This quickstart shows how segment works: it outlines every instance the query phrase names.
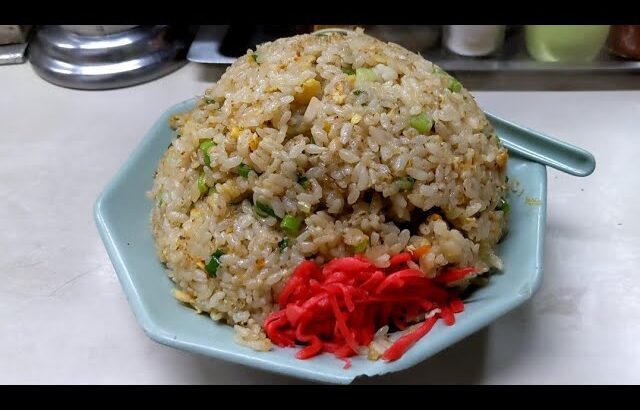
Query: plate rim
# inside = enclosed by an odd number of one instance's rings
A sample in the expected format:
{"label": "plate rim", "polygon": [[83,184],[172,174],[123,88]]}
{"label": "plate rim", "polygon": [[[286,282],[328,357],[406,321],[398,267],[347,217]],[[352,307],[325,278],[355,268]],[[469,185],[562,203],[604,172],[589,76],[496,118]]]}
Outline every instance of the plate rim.
{"label": "plate rim", "polygon": [[[96,199],[93,208],[93,216],[100,236],[130,306],[138,323],[149,338],[158,343],[188,352],[197,353],[217,359],[291,377],[326,383],[349,384],[359,377],[366,376],[378,376],[411,368],[494,322],[532,297],[540,289],[544,271],[544,251],[547,203],[547,167],[524,158],[523,160],[536,166],[540,181],[540,189],[543,194],[542,202],[539,206],[535,228],[537,235],[535,255],[536,267],[529,281],[530,285],[526,292],[520,292],[509,298],[491,315],[483,315],[450,337],[445,345],[420,350],[410,359],[385,364],[383,372],[374,367],[359,373],[346,372],[342,375],[338,373],[329,373],[303,367],[297,367],[271,360],[258,358],[253,355],[217,348],[213,344],[209,345],[188,342],[169,332],[151,318],[142,302],[142,297],[133,283],[132,276],[114,239],[108,223],[104,215],[105,202],[115,189],[117,181],[125,177],[137,159],[142,157],[149,146],[153,144],[159,128],[166,125],[166,120],[177,112],[190,110],[198,99],[192,98],[173,105],[161,113],[131,153],[119,167]],[[337,369],[342,370],[338,365]]]}

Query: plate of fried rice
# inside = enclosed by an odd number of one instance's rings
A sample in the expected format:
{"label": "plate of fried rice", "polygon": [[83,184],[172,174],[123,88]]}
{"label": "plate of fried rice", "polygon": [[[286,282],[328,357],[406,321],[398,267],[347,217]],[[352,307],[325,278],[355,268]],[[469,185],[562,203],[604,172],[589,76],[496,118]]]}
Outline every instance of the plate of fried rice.
{"label": "plate of fried rice", "polygon": [[332,383],[348,383],[361,374],[371,376],[407,369],[485,326],[532,296],[541,282],[546,198],[546,167],[508,153],[490,121],[460,81],[422,57],[392,43],[384,43],[358,30],[346,33],[306,34],[265,43],[241,56],[202,96],[176,105],[164,112],[96,202],[95,215],[98,228],[135,315],[147,334],[161,344],[292,376]]}

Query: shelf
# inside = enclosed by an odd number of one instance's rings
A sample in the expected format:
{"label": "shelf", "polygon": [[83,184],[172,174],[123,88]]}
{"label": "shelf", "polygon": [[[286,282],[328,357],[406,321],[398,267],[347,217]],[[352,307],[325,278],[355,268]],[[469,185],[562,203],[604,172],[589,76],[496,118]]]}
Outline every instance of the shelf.
{"label": "shelf", "polygon": [[[419,51],[426,58],[441,66],[445,70],[468,76],[500,74],[529,75],[533,77],[550,76],[570,82],[576,77],[583,77],[574,79],[583,82],[589,87],[589,81],[585,77],[591,77],[596,74],[604,76],[597,87],[602,88],[608,88],[616,84],[606,84],[606,78],[610,78],[612,74],[618,74],[628,78],[629,73],[640,74],[640,61],[634,61],[619,59],[612,56],[604,48],[594,61],[588,62],[565,63],[553,62],[541,62],[531,59],[526,50],[523,31],[521,27],[507,33],[504,45],[499,55],[488,58],[477,58],[457,56],[448,52],[440,47]],[[213,64],[231,64],[236,58],[223,55],[219,52],[219,46],[228,26],[201,26],[200,30],[189,51],[188,59],[193,62]],[[637,88],[637,78],[633,78],[631,88]],[[622,87],[629,87],[628,83]]]}
{"label": "shelf", "polygon": [[422,53],[426,58],[437,64],[447,71],[462,72],[490,72],[563,73],[613,73],[640,72],[640,61],[634,61],[618,59],[614,57],[604,48],[594,61],[569,63],[559,62],[540,62],[533,59],[529,56],[525,46],[524,37],[521,30],[507,36],[500,54],[494,57],[481,58],[465,57],[454,55],[441,48],[430,50],[426,50]]}

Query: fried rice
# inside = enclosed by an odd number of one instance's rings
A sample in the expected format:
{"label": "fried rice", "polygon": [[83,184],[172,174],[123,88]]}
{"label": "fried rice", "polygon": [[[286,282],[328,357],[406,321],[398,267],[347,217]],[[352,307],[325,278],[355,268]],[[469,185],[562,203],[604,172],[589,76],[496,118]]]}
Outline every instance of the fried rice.
{"label": "fried rice", "polygon": [[149,194],[155,201],[150,220],[158,254],[179,289],[175,296],[214,319],[235,326],[236,341],[258,350],[269,350],[272,345],[260,326],[274,308],[277,295],[296,265],[308,258],[320,263],[361,252],[379,267],[388,266],[390,255],[421,249],[418,266],[430,278],[451,267],[474,266],[482,273],[502,265],[494,249],[506,229],[506,210],[501,205],[506,194],[507,152],[471,94],[454,78],[429,61],[393,43],[384,43],[358,30],[347,34],[300,35],[263,44],[238,59],[199,99],[195,108],[170,120],[177,135],[160,162]]}

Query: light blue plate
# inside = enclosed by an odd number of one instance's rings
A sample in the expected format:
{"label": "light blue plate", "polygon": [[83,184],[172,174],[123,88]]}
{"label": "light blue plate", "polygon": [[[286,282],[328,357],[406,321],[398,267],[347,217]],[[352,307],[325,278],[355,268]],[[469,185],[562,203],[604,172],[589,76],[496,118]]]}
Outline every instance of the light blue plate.
{"label": "light blue plate", "polygon": [[370,361],[365,358],[354,358],[350,370],[343,369],[344,363],[330,355],[325,354],[306,361],[297,360],[294,356],[295,350],[276,348],[268,352],[256,352],[233,342],[233,328],[215,323],[206,315],[198,315],[191,309],[180,304],[171,294],[173,285],[156,256],[150,228],[150,213],[153,203],[147,197],[158,162],[176,134],[167,126],[171,115],[191,109],[196,101],[190,100],[173,106],[161,116],[97,200],[94,211],[98,228],[119,279],[137,319],[149,337],[162,344],[245,365],[297,377],[331,383],[350,383],[359,375],[373,376],[409,368],[475,332],[530,298],[540,285],[542,274],[546,203],[546,168],[542,165],[511,155],[507,171],[511,180],[519,182],[522,192],[510,194],[511,214],[510,231],[498,250],[504,262],[504,272],[492,277],[489,285],[473,294],[467,302],[465,311],[457,316],[456,324],[450,327],[444,326],[440,320],[432,331],[396,362]]}

